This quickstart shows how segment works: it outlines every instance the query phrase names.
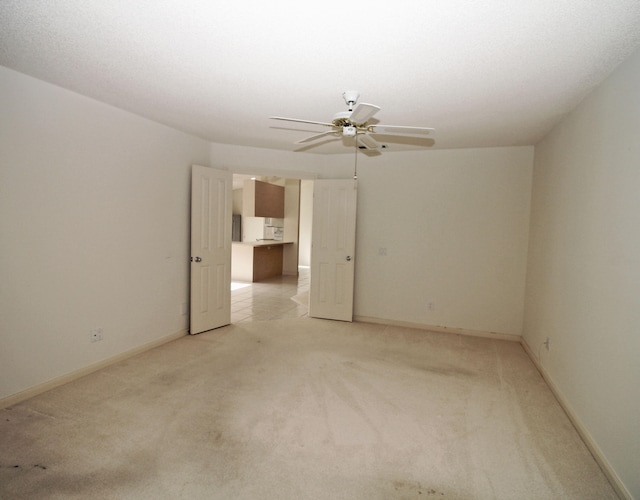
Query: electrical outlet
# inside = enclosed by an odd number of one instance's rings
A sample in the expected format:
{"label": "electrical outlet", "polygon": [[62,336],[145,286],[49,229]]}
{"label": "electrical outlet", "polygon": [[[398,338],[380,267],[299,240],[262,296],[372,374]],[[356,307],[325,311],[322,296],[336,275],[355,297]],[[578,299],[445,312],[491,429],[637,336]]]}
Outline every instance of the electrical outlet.
{"label": "electrical outlet", "polygon": [[428,309],[430,310],[434,310],[435,308],[435,303],[433,302],[429,302],[427,305]]}
{"label": "electrical outlet", "polygon": [[103,340],[103,329],[101,328],[94,328],[90,330],[90,341],[93,342],[97,342]]}
{"label": "electrical outlet", "polygon": [[379,247],[378,250],[378,254],[381,256],[386,256],[387,254],[387,248],[385,247]]}

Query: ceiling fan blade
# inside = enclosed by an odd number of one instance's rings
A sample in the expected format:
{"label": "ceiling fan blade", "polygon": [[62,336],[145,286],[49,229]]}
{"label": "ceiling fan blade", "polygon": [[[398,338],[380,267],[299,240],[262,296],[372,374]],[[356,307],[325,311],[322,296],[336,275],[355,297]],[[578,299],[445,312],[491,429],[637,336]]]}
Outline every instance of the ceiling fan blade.
{"label": "ceiling fan blade", "polygon": [[369,127],[370,132],[376,134],[381,134],[396,135],[416,137],[422,137],[436,131],[433,128],[405,126],[385,125],[374,125]]}
{"label": "ceiling fan blade", "polygon": [[370,104],[362,103],[357,105],[349,117],[350,121],[354,123],[361,124],[365,123],[377,113],[380,109],[380,107]]}
{"label": "ceiling fan blade", "polygon": [[333,127],[334,125],[331,123],[315,121],[298,119],[282,117],[278,117],[274,116],[269,118],[271,119],[301,123],[318,125],[327,126]]}
{"label": "ceiling fan blade", "polygon": [[362,146],[366,149],[376,149],[380,148],[381,144],[377,142],[377,141],[367,134],[361,134],[357,136],[357,140],[358,144]]}
{"label": "ceiling fan blade", "polygon": [[295,142],[295,144],[301,144],[306,143],[331,134],[335,134],[336,133],[335,129],[330,131],[326,131],[306,138]]}

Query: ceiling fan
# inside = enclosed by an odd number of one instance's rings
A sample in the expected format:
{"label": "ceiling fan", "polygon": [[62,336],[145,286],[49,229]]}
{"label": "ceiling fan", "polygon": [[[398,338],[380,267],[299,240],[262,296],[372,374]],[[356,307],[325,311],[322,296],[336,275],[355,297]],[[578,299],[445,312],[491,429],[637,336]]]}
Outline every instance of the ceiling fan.
{"label": "ceiling fan", "polygon": [[433,128],[409,126],[385,125],[368,122],[381,108],[375,105],[364,103],[356,104],[360,94],[356,91],[344,91],[343,97],[348,107],[348,111],[339,112],[335,114],[331,122],[324,122],[275,116],[270,117],[270,119],[325,126],[330,129],[295,142],[295,144],[304,144],[324,137],[333,135],[337,138],[344,137],[355,137],[356,145],[361,149],[378,150],[385,147],[371,136],[379,134],[422,138],[434,132]]}

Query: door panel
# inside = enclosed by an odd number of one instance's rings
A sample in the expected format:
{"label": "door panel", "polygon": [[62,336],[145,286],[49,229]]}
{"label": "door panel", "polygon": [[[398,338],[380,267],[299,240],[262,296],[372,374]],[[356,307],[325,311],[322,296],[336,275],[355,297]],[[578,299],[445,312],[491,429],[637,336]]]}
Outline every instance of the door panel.
{"label": "door panel", "polygon": [[310,305],[309,315],[313,317],[346,321],[353,321],[354,262],[357,184],[355,180],[315,180],[314,185],[314,192],[312,226]]}
{"label": "door panel", "polygon": [[231,241],[231,219],[232,204],[231,200],[232,176],[230,172],[194,165],[192,169],[191,245],[191,287],[190,310],[190,333],[194,334],[220,327],[230,323]]}

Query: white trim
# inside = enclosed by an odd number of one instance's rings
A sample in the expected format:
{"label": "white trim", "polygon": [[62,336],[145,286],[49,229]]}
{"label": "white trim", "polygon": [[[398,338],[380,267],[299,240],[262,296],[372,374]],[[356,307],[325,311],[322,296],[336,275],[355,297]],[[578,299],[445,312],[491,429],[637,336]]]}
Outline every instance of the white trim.
{"label": "white trim", "polygon": [[0,409],[9,407],[31,398],[55,388],[73,381],[124,360],[184,336],[188,336],[188,330],[184,329],[174,333],[155,340],[138,347],[69,373],[55,378],[22,391],[4,398],[0,399]]}
{"label": "white trim", "polygon": [[394,320],[356,315],[354,321],[412,328],[437,332],[449,333],[493,339],[517,342],[521,341],[521,335],[472,330],[468,329],[431,325]]}
{"label": "white trim", "polygon": [[598,445],[572,408],[568,401],[564,396],[549,374],[540,363],[538,358],[536,357],[525,339],[522,336],[520,341],[525,351],[534,364],[544,380],[565,412],[595,460],[607,478],[619,497],[626,500],[633,500],[633,497],[611,465]]}

